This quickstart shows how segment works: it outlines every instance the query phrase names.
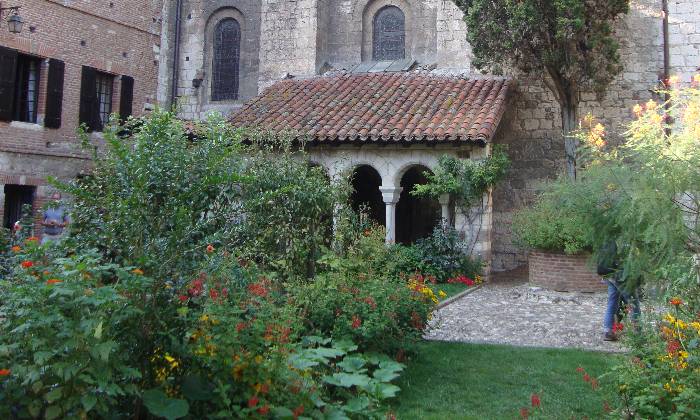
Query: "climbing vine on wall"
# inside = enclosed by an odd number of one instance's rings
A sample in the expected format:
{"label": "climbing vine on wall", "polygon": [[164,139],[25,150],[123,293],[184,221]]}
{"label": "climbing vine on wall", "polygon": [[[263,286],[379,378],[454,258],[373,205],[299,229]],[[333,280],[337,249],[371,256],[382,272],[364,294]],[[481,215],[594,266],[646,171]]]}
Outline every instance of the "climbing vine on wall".
{"label": "climbing vine on wall", "polygon": [[507,155],[505,149],[502,145],[495,145],[491,155],[484,160],[461,159],[451,156],[444,155],[440,157],[438,164],[433,173],[426,172],[428,183],[421,185],[416,185],[411,193],[412,195],[436,198],[444,194],[449,194],[457,201],[467,207],[478,204],[484,193],[504,178],[510,166],[510,160]]}

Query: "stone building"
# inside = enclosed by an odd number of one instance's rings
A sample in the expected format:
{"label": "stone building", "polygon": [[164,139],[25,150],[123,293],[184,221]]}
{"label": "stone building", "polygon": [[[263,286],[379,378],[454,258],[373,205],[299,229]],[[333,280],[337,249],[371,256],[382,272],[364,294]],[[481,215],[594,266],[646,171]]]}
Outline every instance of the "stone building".
{"label": "stone building", "polygon": [[[369,202],[376,219],[387,226],[387,240],[411,241],[427,231],[420,218],[453,217],[451,222],[474,242],[475,250],[488,258],[494,271],[510,270],[524,264],[527,256],[513,245],[510,225],[513,212],[528,202],[541,181],[555,176],[562,170],[564,154],[558,105],[537,75],[510,74],[506,80],[475,75],[461,12],[448,0],[173,0],[165,6],[158,97],[160,103],[178,103],[180,115],[186,119],[200,119],[213,110],[232,116],[234,123],[277,130],[291,129],[308,139],[312,160],[325,166],[330,175],[354,169],[357,199]],[[665,70],[687,81],[700,65],[700,6],[696,0],[668,0],[668,38],[664,38],[663,0],[631,0],[631,12],[616,24],[625,68],[603,97],[584,93],[581,113],[591,112],[614,130],[632,117],[632,105],[651,98]],[[413,203],[414,210],[406,210],[406,189],[420,180],[420,172],[434,167],[440,153],[479,158],[489,153],[490,144],[507,144],[513,166],[507,179],[485,198],[474,219],[471,209],[460,219],[445,197],[438,203]],[[479,82],[485,94],[466,95]],[[490,96],[492,88],[501,83],[503,96]],[[480,138],[467,135],[484,130]],[[667,56],[669,69],[663,68]]]}
{"label": "stone building", "polygon": [[127,0],[116,2],[89,0],[4,0],[1,7],[20,6],[17,12],[24,22],[21,33],[11,33],[6,23],[7,11],[0,27],[0,185],[0,209],[5,227],[11,226],[18,217],[21,204],[32,204],[37,214],[50,193],[46,177],[53,176],[64,180],[74,178],[89,165],[88,157],[81,148],[75,132],[80,122],[84,122],[91,128],[93,138],[99,138],[102,126],[113,112],[123,116],[140,115],[152,108],[156,99],[162,4],[162,0]]}

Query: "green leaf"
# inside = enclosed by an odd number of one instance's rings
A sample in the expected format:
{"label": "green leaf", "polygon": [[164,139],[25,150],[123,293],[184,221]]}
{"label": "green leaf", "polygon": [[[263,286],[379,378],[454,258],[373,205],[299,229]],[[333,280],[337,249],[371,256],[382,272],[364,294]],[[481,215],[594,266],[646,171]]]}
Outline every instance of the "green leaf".
{"label": "green leaf", "polygon": [[273,413],[273,417],[276,418],[286,419],[287,418],[294,418],[294,413],[289,408],[285,407],[273,407],[271,411]]}
{"label": "green leaf", "polygon": [[143,392],[143,401],[150,413],[156,416],[172,420],[184,417],[189,413],[189,406],[186,400],[174,399],[170,398],[161,390],[156,388]]}
{"label": "green leaf", "polygon": [[375,370],[373,374],[373,378],[381,382],[390,382],[401,375],[394,370],[383,368]]}
{"label": "green leaf", "polygon": [[344,371],[352,373],[353,372],[365,371],[367,370],[362,368],[365,366],[366,362],[362,357],[353,356],[349,356],[344,358],[341,362],[337,363],[337,366],[341,367]]}
{"label": "green leaf", "polygon": [[346,388],[349,388],[353,386],[364,387],[368,385],[370,381],[370,379],[367,375],[354,373],[336,373],[331,376],[325,376],[324,381],[330,384]]}
{"label": "green leaf", "polygon": [[55,406],[50,406],[46,409],[45,414],[45,419],[50,420],[60,417],[62,414],[62,408],[61,410],[60,406],[57,406],[53,405]]}
{"label": "green leaf", "polygon": [[348,401],[346,405],[347,410],[356,413],[360,413],[364,411],[369,407],[370,401],[368,397],[364,396],[359,396]]}
{"label": "green leaf", "polygon": [[377,384],[377,393],[380,399],[384,399],[391,398],[395,397],[400,390],[398,386],[391,384],[383,383]]}
{"label": "green leaf", "polygon": [[201,401],[206,401],[212,399],[211,385],[199,376],[194,375],[190,375],[183,378],[182,389],[182,393],[188,400]]}
{"label": "green leaf", "polygon": [[102,335],[103,327],[103,323],[104,322],[100,321],[96,328],[94,333],[94,337],[98,339],[98,340],[101,339]]}
{"label": "green leaf", "polygon": [[48,403],[52,403],[56,401],[62,397],[62,387],[58,387],[53,389],[45,394],[45,398]]}
{"label": "green leaf", "polygon": [[86,394],[81,398],[81,402],[85,411],[85,412],[89,412],[96,405],[97,399],[93,394]]}

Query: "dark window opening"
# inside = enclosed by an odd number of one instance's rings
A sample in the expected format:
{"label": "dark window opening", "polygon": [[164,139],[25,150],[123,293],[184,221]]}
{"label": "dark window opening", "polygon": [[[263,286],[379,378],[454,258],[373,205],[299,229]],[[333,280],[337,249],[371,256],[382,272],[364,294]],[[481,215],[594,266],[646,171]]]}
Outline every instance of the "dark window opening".
{"label": "dark window opening", "polygon": [[3,224],[5,228],[11,229],[16,221],[20,221],[22,217],[22,211],[25,205],[31,206],[33,204],[36,187],[20,185],[6,184],[4,187],[4,217]]}
{"label": "dark window opening", "polygon": [[241,32],[239,23],[234,19],[225,19],[218,23],[214,30],[212,74],[212,100],[216,101],[223,100],[237,100],[239,92],[239,70],[240,54]]}
{"label": "dark window opening", "polygon": [[405,15],[397,6],[386,6],[378,11],[374,18],[373,29],[373,61],[401,60],[405,58]]}
{"label": "dark window opening", "polygon": [[41,63],[39,59],[30,56],[18,55],[15,86],[17,87],[15,91],[15,107],[14,120],[19,121],[33,123],[37,122],[39,80]]}
{"label": "dark window opening", "polygon": [[382,178],[374,168],[364,165],[356,168],[353,174],[352,180],[353,192],[351,198],[352,207],[357,213],[361,210],[375,223],[385,225],[386,210],[381,191],[379,189],[382,184]]}
{"label": "dark window opening", "polygon": [[403,176],[400,184],[403,189],[396,210],[396,239],[397,243],[410,244],[414,243],[419,239],[425,238],[431,235],[435,227],[439,225],[441,214],[441,206],[435,199],[422,197],[417,197],[410,194],[416,184],[423,184],[427,183],[427,179],[424,174],[429,169],[422,166],[416,166],[409,169]]}

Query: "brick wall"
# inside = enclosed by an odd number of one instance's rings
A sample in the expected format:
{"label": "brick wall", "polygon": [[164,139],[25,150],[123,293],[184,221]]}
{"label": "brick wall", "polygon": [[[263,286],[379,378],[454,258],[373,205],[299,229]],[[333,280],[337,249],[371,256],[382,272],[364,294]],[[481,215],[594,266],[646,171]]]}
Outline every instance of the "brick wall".
{"label": "brick wall", "polygon": [[[162,0],[127,0],[116,2],[93,0],[5,0],[2,7],[18,5],[25,24],[21,34],[11,34],[4,23],[0,29],[0,45],[41,59],[38,116],[37,124],[18,122],[0,122],[0,217],[4,209],[4,197],[1,191],[6,183],[37,186],[34,207],[39,208],[50,194],[51,189],[47,187],[47,176],[54,176],[64,179],[71,179],[89,166],[89,158],[81,149],[76,134],[78,124],[82,65],[86,65],[115,76],[113,87],[112,110],[118,113],[122,74],[134,78],[133,115],[141,115],[155,103],[157,80]],[[42,125],[45,112],[48,60],[53,58],[65,62],[61,129],[48,129]]]}
{"label": "brick wall", "polygon": [[540,286],[551,290],[560,291],[594,292],[606,290],[606,285],[601,282],[601,278],[588,265],[589,255],[569,255],[536,251],[532,251],[529,255],[529,280],[532,285]]}

